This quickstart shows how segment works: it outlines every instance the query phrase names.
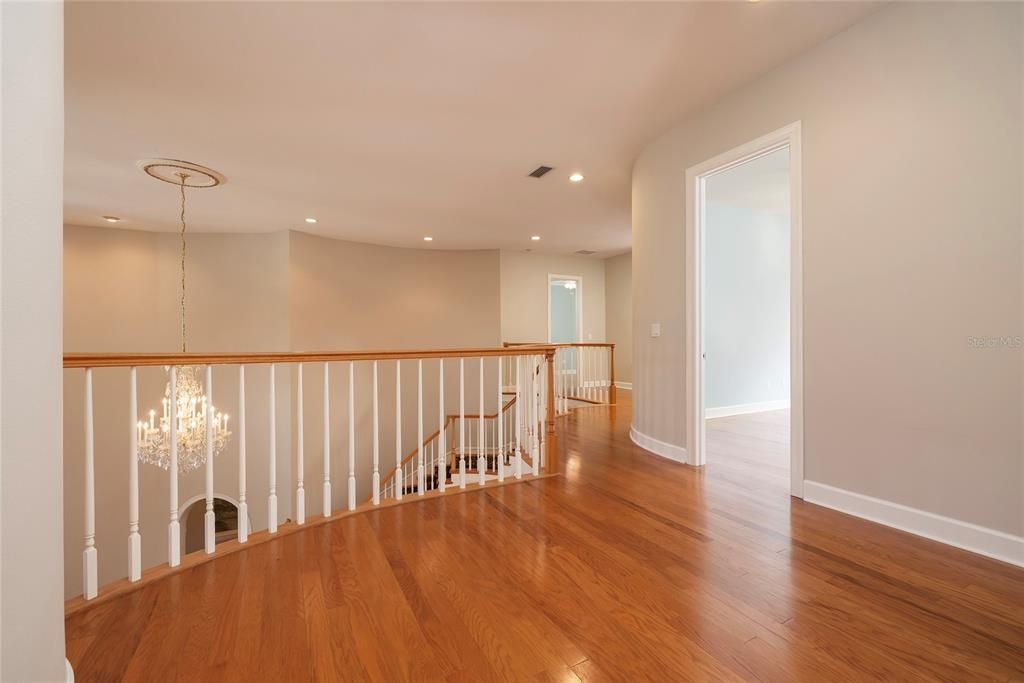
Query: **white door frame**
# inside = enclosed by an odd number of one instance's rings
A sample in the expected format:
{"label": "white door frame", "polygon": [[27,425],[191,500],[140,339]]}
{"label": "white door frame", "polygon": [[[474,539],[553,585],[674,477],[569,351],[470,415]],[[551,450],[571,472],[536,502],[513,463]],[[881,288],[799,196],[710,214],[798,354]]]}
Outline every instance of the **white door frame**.
{"label": "white door frame", "polygon": [[549,273],[548,277],[546,294],[547,300],[547,321],[548,325],[547,334],[547,342],[551,344],[551,332],[552,328],[551,321],[551,285],[554,280],[575,280],[577,284],[577,342],[583,342],[583,304],[582,300],[583,290],[583,277],[578,275],[573,275],[555,274]]}
{"label": "white door frame", "polygon": [[784,147],[790,148],[790,368],[791,378],[790,459],[791,495],[802,499],[804,477],[803,348],[801,129],[801,125],[798,121],[692,167],[686,170],[686,390],[688,449],[689,464],[700,466],[706,463],[705,443],[704,338],[703,290],[704,286],[704,191],[706,178]]}

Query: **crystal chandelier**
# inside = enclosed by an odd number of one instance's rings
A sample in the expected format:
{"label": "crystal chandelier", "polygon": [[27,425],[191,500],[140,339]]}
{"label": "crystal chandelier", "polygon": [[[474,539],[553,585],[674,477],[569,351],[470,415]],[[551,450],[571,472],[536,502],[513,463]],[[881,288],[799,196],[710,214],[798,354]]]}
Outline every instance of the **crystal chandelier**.
{"label": "crystal chandelier", "polygon": [[[207,459],[207,420],[211,421],[212,451],[214,456],[221,455],[232,433],[228,430],[228,415],[216,411],[212,403],[208,405],[204,386],[199,377],[199,368],[192,366],[181,366],[177,368],[175,394],[172,398],[169,376],[170,367],[165,368],[168,378],[162,403],[162,415],[157,422],[156,410],[149,410],[149,421],[140,421],[137,426],[138,457],[141,462],[156,465],[166,470],[171,466],[171,431],[177,438],[178,474],[184,474],[204,466]],[[186,244],[185,187],[212,187],[224,180],[214,172],[182,162],[159,159],[160,163],[143,166],[144,170],[154,177],[167,182],[175,182],[166,175],[166,168],[177,169],[171,172],[178,180],[181,199],[181,353],[187,352],[186,332],[185,267]],[[194,170],[212,180],[213,184],[187,184],[191,176],[186,170]],[[175,425],[171,425],[170,415],[171,401],[175,402]]]}

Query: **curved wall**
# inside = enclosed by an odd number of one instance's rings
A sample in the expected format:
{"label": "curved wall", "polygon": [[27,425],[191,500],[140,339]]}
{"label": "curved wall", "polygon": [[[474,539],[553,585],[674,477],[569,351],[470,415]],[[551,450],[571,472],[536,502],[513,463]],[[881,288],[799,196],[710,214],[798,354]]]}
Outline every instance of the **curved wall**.
{"label": "curved wall", "polygon": [[[979,348],[978,340],[1022,335],[1022,34],[1024,7],[1012,4],[893,4],[676,126],[645,148],[633,171],[633,238],[634,428],[641,434],[676,447],[686,447],[684,265],[685,169],[797,120],[802,120],[805,384],[805,479],[1014,534],[1024,532],[1024,466],[1022,462],[1022,349],[1017,345]],[[648,327],[661,323],[661,337],[651,338]]]}

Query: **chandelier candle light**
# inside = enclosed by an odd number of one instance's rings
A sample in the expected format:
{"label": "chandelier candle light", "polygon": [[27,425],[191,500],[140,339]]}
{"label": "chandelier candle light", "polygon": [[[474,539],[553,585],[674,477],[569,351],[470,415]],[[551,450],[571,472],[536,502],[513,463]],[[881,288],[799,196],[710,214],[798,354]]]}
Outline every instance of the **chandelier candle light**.
{"label": "chandelier candle light", "polygon": [[[162,413],[157,422],[156,410],[149,410],[149,421],[139,421],[137,427],[138,458],[140,462],[158,466],[166,470],[171,467],[171,440],[176,437],[178,474],[186,474],[205,465],[209,454],[216,457],[222,453],[231,436],[228,426],[228,415],[217,411],[207,395],[197,367],[183,366],[177,368],[174,394],[168,377],[162,402]],[[162,159],[140,163],[141,168],[152,177],[179,185],[181,201],[181,352],[187,353],[186,324],[186,187],[214,187],[224,182],[223,176],[211,170],[186,162]],[[171,424],[171,400],[175,401],[174,424]],[[170,376],[170,366],[166,370]]]}

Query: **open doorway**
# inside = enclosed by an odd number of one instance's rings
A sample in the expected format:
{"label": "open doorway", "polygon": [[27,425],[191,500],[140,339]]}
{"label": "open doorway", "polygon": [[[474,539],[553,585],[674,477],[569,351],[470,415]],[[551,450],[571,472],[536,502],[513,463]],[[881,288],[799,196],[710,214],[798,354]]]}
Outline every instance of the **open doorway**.
{"label": "open doorway", "polygon": [[[184,511],[180,517],[182,521],[182,535],[183,555],[205,549],[205,510],[206,502],[204,498],[198,497],[182,506]],[[221,497],[213,498],[215,520],[214,527],[216,544],[237,538],[238,522],[238,507],[234,502]]]}
{"label": "open doorway", "polygon": [[578,276],[549,274],[548,282],[549,302],[549,311],[548,342],[553,343],[574,343],[580,341],[582,330],[582,277]]}
{"label": "open doorway", "polygon": [[799,124],[795,124],[687,170],[687,349],[687,374],[689,459],[692,464],[718,463],[728,467],[753,469],[775,479],[793,495],[802,497],[802,297],[801,286]]}

